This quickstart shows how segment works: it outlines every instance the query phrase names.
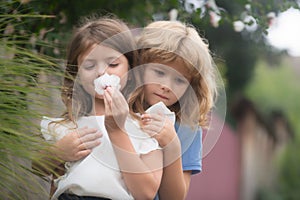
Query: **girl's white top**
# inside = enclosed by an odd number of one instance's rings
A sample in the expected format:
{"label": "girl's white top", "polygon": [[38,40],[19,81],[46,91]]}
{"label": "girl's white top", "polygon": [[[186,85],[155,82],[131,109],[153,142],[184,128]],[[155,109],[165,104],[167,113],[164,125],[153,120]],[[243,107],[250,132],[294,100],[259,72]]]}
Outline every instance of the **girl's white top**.
{"label": "girl's white top", "polygon": [[[66,174],[55,180],[57,187],[57,189],[52,198],[52,200],[57,199],[63,192],[72,193],[81,196],[92,196],[103,197],[113,199],[133,199],[124,182],[110,141],[104,123],[104,116],[91,116],[87,117],[81,117],[78,121],[78,128],[86,126],[90,128],[97,128],[104,135],[101,139],[101,144],[93,149],[91,154],[81,160],[74,162],[65,162]],[[137,121],[132,118],[128,117],[125,124],[125,128],[135,149],[137,154],[146,154],[154,150],[161,149],[157,141],[141,130]],[[59,124],[49,122],[61,120],[58,118],[52,118],[44,117],[41,123],[41,130],[45,139],[50,142],[54,142],[61,139],[63,137],[75,127],[70,124]],[[175,116],[161,101],[151,107],[145,112],[150,113],[155,113],[159,112],[166,115],[173,122],[175,122]]]}

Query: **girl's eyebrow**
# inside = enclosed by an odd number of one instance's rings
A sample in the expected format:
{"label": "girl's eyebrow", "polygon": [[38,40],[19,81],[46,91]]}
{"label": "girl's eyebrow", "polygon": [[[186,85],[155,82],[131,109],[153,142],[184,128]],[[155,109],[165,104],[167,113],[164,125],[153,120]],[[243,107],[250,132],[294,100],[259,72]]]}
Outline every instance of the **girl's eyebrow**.
{"label": "girl's eyebrow", "polygon": [[87,59],[83,60],[80,64],[80,66],[85,64],[88,63],[93,63],[96,61],[93,59]]}
{"label": "girl's eyebrow", "polygon": [[[119,56],[111,56],[103,59],[106,61],[116,60],[119,59]],[[86,58],[88,59],[84,59],[82,63],[89,62],[94,62],[98,59],[90,58]]]}
{"label": "girl's eyebrow", "polygon": [[94,61],[94,59],[87,59],[83,60],[83,62],[90,61],[92,61],[90,62]]}
{"label": "girl's eyebrow", "polygon": [[105,58],[105,60],[116,60],[120,58],[120,56],[113,56]]}

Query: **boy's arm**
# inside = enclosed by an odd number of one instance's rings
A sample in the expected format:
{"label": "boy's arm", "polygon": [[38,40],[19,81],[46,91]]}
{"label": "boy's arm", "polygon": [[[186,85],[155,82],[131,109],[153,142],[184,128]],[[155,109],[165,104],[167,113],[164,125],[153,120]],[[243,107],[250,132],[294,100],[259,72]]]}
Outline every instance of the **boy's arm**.
{"label": "boy's arm", "polygon": [[55,152],[57,152],[56,148],[53,146],[49,146],[49,148],[45,150],[41,150],[39,153],[39,158],[33,160],[31,164],[33,171],[36,175],[43,177],[46,177],[52,174],[61,175],[63,171],[64,167],[63,166],[64,161],[60,159],[59,158],[56,154]]}
{"label": "boy's arm", "polygon": [[81,159],[85,157],[90,154],[92,148],[100,144],[99,138],[103,136],[95,129],[90,129],[85,127],[72,132],[67,134],[61,139],[57,141],[52,145],[48,145],[45,149],[40,151],[40,158],[32,162],[32,168],[34,169],[36,174],[43,176],[47,176],[63,169],[63,164],[67,161],[76,161]]}

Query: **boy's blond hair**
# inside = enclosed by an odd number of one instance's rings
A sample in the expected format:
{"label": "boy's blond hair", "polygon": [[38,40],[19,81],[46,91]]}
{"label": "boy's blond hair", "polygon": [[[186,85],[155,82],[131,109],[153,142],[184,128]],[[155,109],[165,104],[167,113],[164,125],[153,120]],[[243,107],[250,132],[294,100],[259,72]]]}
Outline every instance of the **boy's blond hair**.
{"label": "boy's blond hair", "polygon": [[[176,113],[177,121],[193,126],[198,125],[203,126],[207,125],[208,114],[214,103],[214,99],[216,95],[215,70],[214,63],[207,44],[199,35],[195,28],[190,25],[175,21],[157,21],[149,24],[143,31],[137,41],[137,43],[140,55],[139,56],[139,65],[143,65],[149,63],[155,63],[166,64],[175,61],[179,61],[183,63],[183,67],[188,68],[191,78],[190,85],[183,96],[179,100],[178,102],[171,106],[169,108]],[[130,110],[139,113],[143,113],[148,105],[145,105],[143,87],[140,87],[133,93],[129,99]],[[137,77],[143,77],[142,74],[137,74]],[[139,72],[143,73],[143,70]]]}

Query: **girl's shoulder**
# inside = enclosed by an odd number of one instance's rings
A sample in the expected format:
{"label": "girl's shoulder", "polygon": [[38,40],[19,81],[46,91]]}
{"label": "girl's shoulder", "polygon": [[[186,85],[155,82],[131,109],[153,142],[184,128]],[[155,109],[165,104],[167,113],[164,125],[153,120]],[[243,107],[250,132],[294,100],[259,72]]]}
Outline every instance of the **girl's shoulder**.
{"label": "girl's shoulder", "polygon": [[55,118],[44,116],[43,117],[40,123],[41,131],[44,138],[48,141],[56,141],[60,139],[70,130],[75,128],[76,127],[72,122],[68,122],[64,121],[64,118]]}

